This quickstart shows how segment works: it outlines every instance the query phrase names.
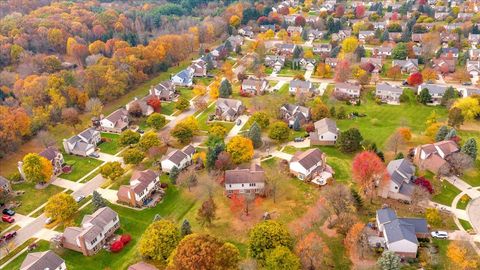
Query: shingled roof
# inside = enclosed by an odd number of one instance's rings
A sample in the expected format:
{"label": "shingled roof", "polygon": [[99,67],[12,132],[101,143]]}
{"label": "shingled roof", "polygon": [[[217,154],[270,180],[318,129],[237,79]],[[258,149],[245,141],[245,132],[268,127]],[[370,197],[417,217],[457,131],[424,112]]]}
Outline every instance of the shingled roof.
{"label": "shingled roof", "polygon": [[315,149],[310,149],[303,152],[297,152],[292,158],[290,162],[299,162],[304,168],[308,170],[314,167],[319,162],[322,160],[322,154],[323,154],[319,149],[313,148]]}

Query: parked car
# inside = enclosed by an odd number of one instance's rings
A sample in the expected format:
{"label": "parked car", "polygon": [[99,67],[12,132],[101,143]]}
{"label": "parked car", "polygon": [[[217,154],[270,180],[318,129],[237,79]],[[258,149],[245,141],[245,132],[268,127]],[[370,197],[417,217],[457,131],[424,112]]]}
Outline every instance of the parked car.
{"label": "parked car", "polygon": [[75,199],[76,202],[78,203],[84,199],[85,199],[85,196],[81,195],[79,197],[78,195]]}
{"label": "parked car", "polygon": [[448,237],[448,233],[444,231],[434,231],[430,233],[433,238],[443,239],[447,239]]}
{"label": "parked car", "polygon": [[8,233],[7,233],[0,238],[0,240],[4,240],[7,241],[13,238],[17,235],[17,232],[16,231],[12,231]]}
{"label": "parked car", "polygon": [[14,211],[10,209],[6,208],[7,209],[3,209],[2,214],[10,216],[14,216],[15,215],[15,211]]}
{"label": "parked car", "polygon": [[237,125],[241,125],[242,122],[241,119],[237,119],[236,124]]}
{"label": "parked car", "polygon": [[7,215],[3,215],[2,217],[2,221],[4,222],[11,223],[12,223],[16,220],[12,217]]}
{"label": "parked car", "polygon": [[139,129],[136,131],[140,134],[144,134],[144,130],[140,129]]}
{"label": "parked car", "polygon": [[294,137],[294,142],[302,142],[306,139],[301,137],[296,137],[295,139]]}
{"label": "parked car", "polygon": [[405,79],[402,83],[403,86],[407,86],[408,84],[408,83]]}
{"label": "parked car", "polygon": [[99,158],[100,157],[98,153],[96,152],[93,153],[88,156],[95,158]]}
{"label": "parked car", "polygon": [[47,224],[47,225],[52,223],[53,222],[53,218],[50,217],[45,220],[45,224]]}
{"label": "parked car", "polygon": [[462,85],[467,86],[473,85],[472,84],[471,82],[465,82],[463,83],[462,84]]}

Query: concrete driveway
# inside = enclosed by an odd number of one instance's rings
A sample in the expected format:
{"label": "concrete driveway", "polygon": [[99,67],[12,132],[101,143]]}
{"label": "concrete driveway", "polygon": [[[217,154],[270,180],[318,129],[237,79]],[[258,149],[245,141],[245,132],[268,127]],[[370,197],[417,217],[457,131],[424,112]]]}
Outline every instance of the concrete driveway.
{"label": "concrete driveway", "polygon": [[99,156],[99,158],[97,159],[107,162],[118,161],[123,163],[123,158],[118,156],[112,155],[106,153],[100,152],[98,152]]}
{"label": "concrete driveway", "polygon": [[79,190],[83,185],[83,184],[76,182],[75,182],[60,178],[56,178],[51,184],[64,188],[69,189],[73,191]]}
{"label": "concrete driveway", "polygon": [[309,80],[311,77],[313,73],[313,70],[307,70],[304,75],[304,78],[307,80]]}
{"label": "concrete driveway", "polygon": [[283,152],[279,151],[275,151],[271,153],[272,156],[282,159],[289,161],[290,161],[293,156],[293,155]]}
{"label": "concrete driveway", "polygon": [[323,96],[324,93],[328,85],[328,83],[324,82],[320,84],[319,89],[319,95],[322,96]]}
{"label": "concrete driveway", "polygon": [[98,192],[102,195],[103,198],[113,203],[116,203],[118,198],[117,195],[117,190],[109,189],[98,188],[97,191]]}
{"label": "concrete driveway", "polygon": [[[238,119],[234,122],[235,124],[233,128],[232,128],[226,137],[228,139],[229,139],[237,135],[239,135],[238,134],[244,125],[245,125],[249,118],[250,117],[246,115],[242,115],[237,118]],[[239,125],[236,124],[238,120],[241,120],[241,124]]]}

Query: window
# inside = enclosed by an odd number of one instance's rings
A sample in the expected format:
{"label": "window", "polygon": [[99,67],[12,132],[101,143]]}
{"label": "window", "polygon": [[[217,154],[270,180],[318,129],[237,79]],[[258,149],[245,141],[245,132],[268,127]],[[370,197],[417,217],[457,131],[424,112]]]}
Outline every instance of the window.
{"label": "window", "polygon": [[242,187],[244,187],[244,184],[242,184]]}
{"label": "window", "polygon": [[229,185],[230,189],[232,186],[230,183]]}
{"label": "window", "polygon": [[322,134],[321,139],[323,139],[323,135]]}

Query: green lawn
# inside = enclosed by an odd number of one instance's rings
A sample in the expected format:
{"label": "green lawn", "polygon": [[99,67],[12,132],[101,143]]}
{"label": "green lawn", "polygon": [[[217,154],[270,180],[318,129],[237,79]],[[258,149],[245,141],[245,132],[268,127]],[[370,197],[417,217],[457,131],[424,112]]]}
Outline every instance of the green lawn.
{"label": "green lawn", "polygon": [[100,151],[109,154],[114,155],[118,153],[122,147],[119,145],[119,141],[120,135],[111,133],[101,133],[101,137],[106,141],[101,143],[97,146],[100,148]]}
{"label": "green lawn", "polygon": [[[474,187],[476,187],[480,186],[480,160],[477,159],[475,163],[475,167],[465,172],[460,178],[469,184]],[[478,141],[476,142],[480,142],[480,138],[476,140]]]}
{"label": "green lawn", "polygon": [[214,114],[216,106],[217,105],[213,104],[202,112],[201,113],[197,118],[200,130],[208,131],[209,130],[209,126],[207,123],[207,122],[209,115]]}
{"label": "green lawn", "polygon": [[[27,251],[18,256],[18,257],[9,263],[5,268],[6,269],[20,269],[20,267],[23,261],[26,257],[28,253],[32,253]],[[46,251],[50,249],[50,243],[47,241],[43,240],[39,240],[37,243],[37,248],[31,252],[39,252]],[[27,242],[30,243],[31,241]]]}
{"label": "green lawn", "polygon": [[457,188],[448,182],[444,180],[441,184],[440,189],[437,188],[436,191],[437,194],[432,197],[432,201],[448,206],[450,206],[451,205],[453,200],[461,191]]}
{"label": "green lawn", "polygon": [[15,200],[21,200],[21,205],[17,208],[15,208],[15,211],[21,214],[26,215],[28,214],[43,204],[52,196],[64,190],[63,188],[50,184],[49,186],[41,190],[35,189],[35,185],[31,183],[22,183],[20,184],[14,184],[13,189],[17,191],[24,191],[25,193],[20,196],[15,198]]}
{"label": "green lawn", "polygon": [[[471,200],[471,199],[466,193],[465,195],[463,195],[461,199],[458,202],[456,206],[457,209],[460,209],[465,210],[468,204]],[[465,196],[466,199],[464,200],[462,200],[463,196]]]}
{"label": "green lawn", "polygon": [[194,94],[192,90],[192,89],[186,87],[182,87],[177,89],[180,91],[180,96],[181,96],[187,99],[187,100],[191,100],[194,96]]}
{"label": "green lawn", "polygon": [[451,241],[450,240],[436,239],[432,239],[432,244],[438,246],[438,250],[439,250],[438,254],[435,254],[436,262],[435,266],[434,264],[432,268],[432,269],[437,270],[449,269],[450,263],[450,261],[446,254],[447,253],[448,245],[449,245]]}
{"label": "green lawn", "polygon": [[114,182],[110,188],[111,189],[118,190],[121,185],[128,185],[130,181],[131,175],[133,174],[129,173],[126,173]]}
{"label": "green lawn", "polygon": [[165,115],[172,115],[175,110],[175,103],[173,102],[162,102],[161,107],[161,113]]}
{"label": "green lawn", "polygon": [[470,222],[466,220],[460,219],[459,220],[459,221],[463,228],[467,231],[473,230],[473,228]]}
{"label": "green lawn", "polygon": [[73,169],[71,173],[69,174],[61,174],[60,177],[67,180],[76,181],[80,179],[87,174],[102,164],[102,161],[96,159],[71,155],[64,155],[64,159],[67,164],[69,164],[73,165]]}

